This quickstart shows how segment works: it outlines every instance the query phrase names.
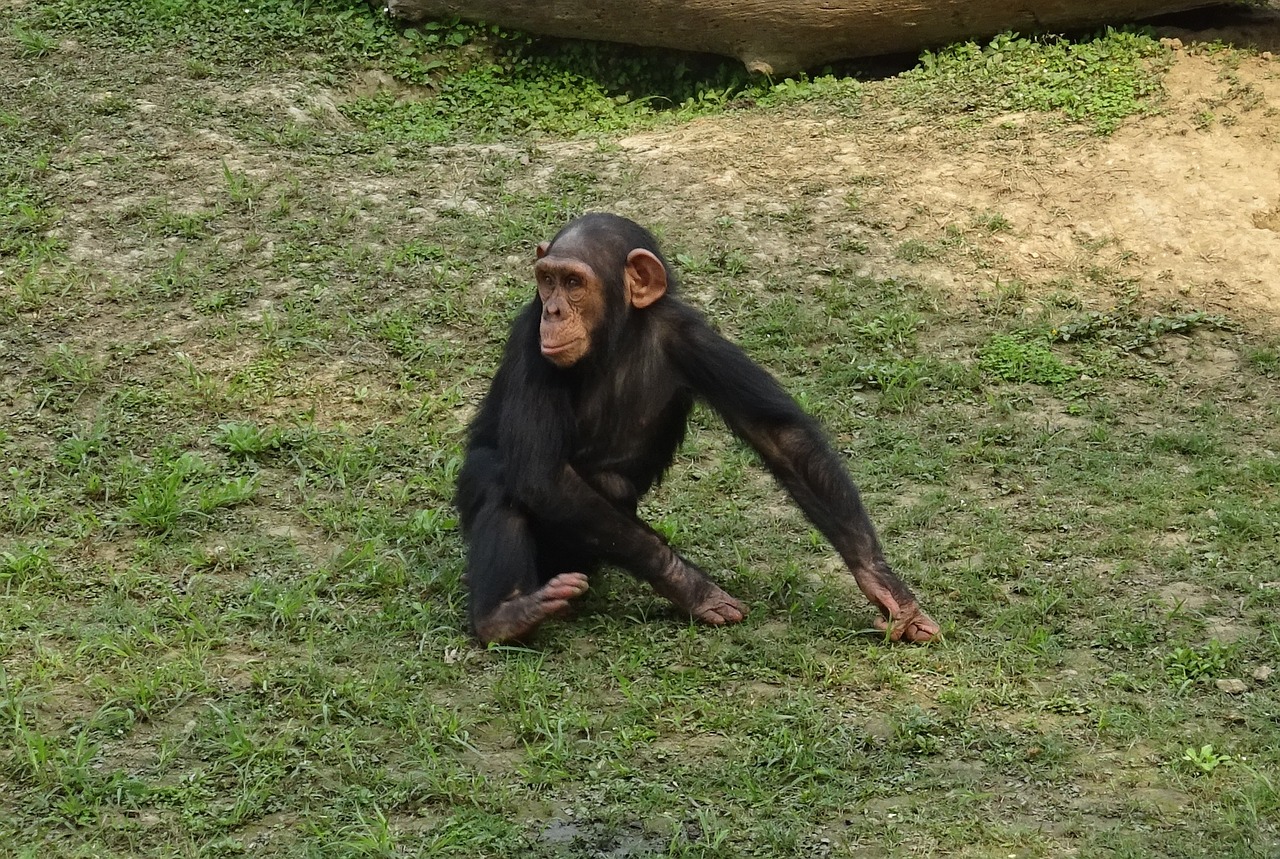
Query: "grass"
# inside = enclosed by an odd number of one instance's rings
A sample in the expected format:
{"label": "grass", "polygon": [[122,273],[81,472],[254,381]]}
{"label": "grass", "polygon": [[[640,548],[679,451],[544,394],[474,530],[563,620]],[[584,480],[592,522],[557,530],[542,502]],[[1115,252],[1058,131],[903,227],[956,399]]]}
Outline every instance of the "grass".
{"label": "grass", "polygon": [[904,75],[903,98],[934,104],[938,112],[968,114],[980,119],[996,114],[1020,111],[1059,111],[1071,120],[1090,123],[1098,133],[1111,134],[1125,117],[1155,109],[1161,89],[1159,67],[1168,52],[1148,35],[1109,30],[1093,39],[1080,40],[1023,38],[1006,34],[983,46],[971,42],[955,45],[935,53],[925,52],[918,67]]}
{"label": "grass", "polygon": [[[512,312],[527,299],[530,248],[575,213],[653,194],[615,150],[619,133],[732,109],[860,123],[859,104],[897,104],[919,123],[967,117],[958,100],[981,98],[982,110],[1047,109],[1102,130],[1155,93],[1159,55],[1147,37],[1117,33],[1079,42],[1013,40],[933,54],[908,75],[873,82],[840,76],[758,83],[642,51],[604,75],[601,47],[539,42],[446,21],[404,37],[361,4],[56,0],[0,15],[0,62],[25,72],[0,79],[0,839],[12,856],[991,856],[1268,856],[1276,852],[1280,758],[1274,680],[1257,679],[1278,662],[1280,341],[1219,316],[1119,297],[1101,311],[1083,286],[1048,292],[1013,281],[963,303],[912,271],[915,263],[955,259],[1014,226],[993,211],[933,242],[902,243],[871,203],[844,206],[863,239],[835,233],[801,192],[774,213],[652,214],[691,295],[823,420],[863,488],[892,559],[945,625],[945,640],[930,647],[892,647],[867,631],[873,618],[825,544],[711,415],[699,410],[670,477],[643,514],[754,609],[748,623],[719,631],[689,625],[626,576],[601,577],[571,622],[550,624],[531,648],[477,649],[465,634],[461,545],[451,499],[466,422],[493,372]],[[1079,105],[1037,93],[1067,63]],[[395,80],[393,94],[360,94],[370,68]]]}

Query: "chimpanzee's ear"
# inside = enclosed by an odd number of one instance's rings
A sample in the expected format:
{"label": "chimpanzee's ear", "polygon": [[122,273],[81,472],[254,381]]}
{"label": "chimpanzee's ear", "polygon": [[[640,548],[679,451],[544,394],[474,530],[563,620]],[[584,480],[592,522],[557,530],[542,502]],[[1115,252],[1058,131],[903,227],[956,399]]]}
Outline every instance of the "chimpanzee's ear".
{"label": "chimpanzee's ear", "polygon": [[628,255],[624,277],[630,304],[638,310],[647,307],[662,297],[668,289],[667,272],[662,262],[652,252],[642,249],[634,249]]}
{"label": "chimpanzee's ear", "polygon": [[536,252],[536,259],[542,259],[548,252],[550,245],[550,241],[543,241],[537,245]]}

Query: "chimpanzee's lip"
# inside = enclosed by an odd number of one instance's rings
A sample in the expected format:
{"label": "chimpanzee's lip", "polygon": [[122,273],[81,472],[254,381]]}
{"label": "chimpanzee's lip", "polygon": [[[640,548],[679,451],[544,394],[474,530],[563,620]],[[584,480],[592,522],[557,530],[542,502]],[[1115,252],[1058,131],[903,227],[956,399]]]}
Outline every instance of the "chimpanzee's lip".
{"label": "chimpanzee's lip", "polygon": [[571,340],[560,344],[553,344],[541,343],[541,353],[548,356],[561,353],[569,349],[576,341]]}

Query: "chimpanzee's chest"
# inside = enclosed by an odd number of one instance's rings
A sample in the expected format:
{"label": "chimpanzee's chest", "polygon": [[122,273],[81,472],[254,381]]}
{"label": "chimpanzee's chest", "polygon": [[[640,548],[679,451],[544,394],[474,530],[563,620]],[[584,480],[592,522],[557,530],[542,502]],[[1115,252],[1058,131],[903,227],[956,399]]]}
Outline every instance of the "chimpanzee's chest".
{"label": "chimpanzee's chest", "polygon": [[622,378],[612,384],[582,391],[575,405],[577,435],[573,463],[585,475],[607,472],[624,476],[634,484],[638,493],[643,494],[664,471],[684,437],[692,400],[689,391],[665,379],[636,385],[637,380]]}

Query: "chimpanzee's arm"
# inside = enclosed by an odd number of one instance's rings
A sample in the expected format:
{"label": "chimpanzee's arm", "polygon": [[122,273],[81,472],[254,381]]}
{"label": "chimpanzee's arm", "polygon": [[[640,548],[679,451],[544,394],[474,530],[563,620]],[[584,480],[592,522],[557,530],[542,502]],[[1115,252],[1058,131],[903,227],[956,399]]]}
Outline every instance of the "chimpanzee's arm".
{"label": "chimpanzee's arm", "polygon": [[829,539],[853,573],[862,591],[881,611],[893,637],[926,641],[938,632],[938,626],[921,611],[911,589],[890,569],[858,492],[841,461],[817,425],[771,375],[749,358],[741,349],[711,329],[701,318],[690,313],[679,321],[678,335],[669,339],[668,352],[694,392],[720,414],[735,433],[751,445],[813,523]]}

